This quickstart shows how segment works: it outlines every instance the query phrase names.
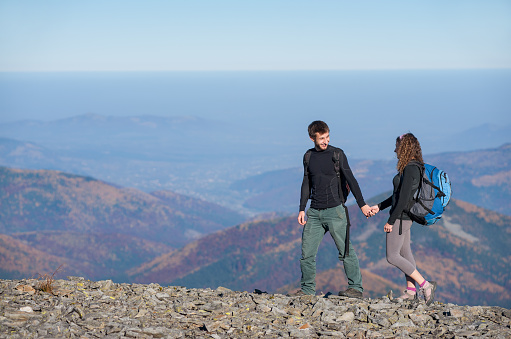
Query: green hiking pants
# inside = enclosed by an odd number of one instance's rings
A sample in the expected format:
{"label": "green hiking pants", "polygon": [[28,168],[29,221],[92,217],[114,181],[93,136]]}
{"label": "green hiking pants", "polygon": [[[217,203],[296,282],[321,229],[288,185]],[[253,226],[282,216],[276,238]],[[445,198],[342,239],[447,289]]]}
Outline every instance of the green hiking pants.
{"label": "green hiking pants", "polygon": [[346,235],[347,219],[345,208],[342,204],[336,207],[320,210],[309,208],[307,212],[307,222],[303,229],[302,238],[302,255],[300,262],[302,275],[301,280],[301,290],[307,294],[315,295],[316,284],[315,280],[316,274],[316,257],[319,246],[326,232],[330,232],[338,250],[338,254],[339,260],[343,262],[345,273],[350,287],[363,293],[362,280],[358,259],[350,240],[349,245],[349,255],[344,257]]}

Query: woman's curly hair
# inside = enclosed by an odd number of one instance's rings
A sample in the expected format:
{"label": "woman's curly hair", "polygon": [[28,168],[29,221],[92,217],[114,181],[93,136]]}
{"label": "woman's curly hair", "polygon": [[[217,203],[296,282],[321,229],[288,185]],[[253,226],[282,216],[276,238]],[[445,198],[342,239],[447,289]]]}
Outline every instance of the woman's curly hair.
{"label": "woman's curly hair", "polygon": [[406,133],[396,139],[396,143],[397,147],[396,152],[398,160],[397,169],[399,173],[403,173],[404,169],[408,163],[412,160],[416,160],[422,164],[424,163],[420,144],[417,138],[411,133]]}

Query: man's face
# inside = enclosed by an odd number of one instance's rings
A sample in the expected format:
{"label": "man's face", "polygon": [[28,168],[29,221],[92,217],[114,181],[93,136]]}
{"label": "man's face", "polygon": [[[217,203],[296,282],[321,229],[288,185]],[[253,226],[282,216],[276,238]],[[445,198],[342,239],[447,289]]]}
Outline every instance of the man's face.
{"label": "man's face", "polygon": [[317,133],[315,133],[315,137],[314,139],[312,138],[310,139],[314,141],[315,147],[318,150],[326,150],[328,146],[330,138],[329,136],[329,132],[327,132],[323,134]]}

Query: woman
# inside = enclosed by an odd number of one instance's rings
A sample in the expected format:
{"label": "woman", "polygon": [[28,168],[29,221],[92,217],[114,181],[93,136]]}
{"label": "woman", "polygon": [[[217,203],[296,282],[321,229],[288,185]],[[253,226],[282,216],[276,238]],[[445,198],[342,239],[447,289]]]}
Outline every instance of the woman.
{"label": "woman", "polygon": [[421,169],[424,163],[420,144],[416,137],[411,133],[407,133],[402,135],[396,139],[396,146],[395,151],[398,159],[397,168],[399,173],[393,178],[393,195],[379,204],[372,207],[373,213],[377,213],[381,210],[391,206],[390,216],[384,227],[386,233],[386,251],[387,261],[398,268],[405,274],[407,285],[406,289],[399,299],[408,300],[416,298],[416,281],[419,285],[425,301],[428,306],[433,302],[437,283],[433,281],[429,282],[417,271],[415,262],[410,245],[410,231],[412,222],[405,211],[417,190],[421,179]]}

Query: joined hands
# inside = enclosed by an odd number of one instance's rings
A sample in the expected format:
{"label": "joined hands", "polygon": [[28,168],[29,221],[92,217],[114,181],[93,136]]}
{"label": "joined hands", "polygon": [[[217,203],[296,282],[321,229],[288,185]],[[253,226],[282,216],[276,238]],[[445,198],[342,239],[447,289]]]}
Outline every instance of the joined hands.
{"label": "joined hands", "polygon": [[363,213],[366,217],[367,218],[371,217],[375,215],[379,212],[379,209],[377,205],[370,207],[369,205],[365,205],[361,207],[361,209]]}

